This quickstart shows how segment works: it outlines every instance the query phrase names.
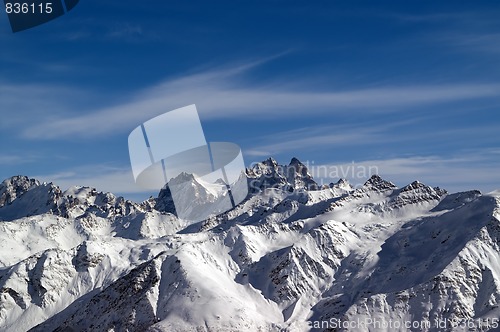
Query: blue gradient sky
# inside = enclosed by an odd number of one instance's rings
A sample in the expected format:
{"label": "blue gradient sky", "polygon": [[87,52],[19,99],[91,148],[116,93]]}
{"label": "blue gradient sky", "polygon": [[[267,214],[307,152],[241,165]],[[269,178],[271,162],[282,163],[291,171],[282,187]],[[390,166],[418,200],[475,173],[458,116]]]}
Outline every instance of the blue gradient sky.
{"label": "blue gradient sky", "polygon": [[[401,186],[416,180],[455,191],[477,188],[485,192],[500,188],[500,20],[500,5],[487,2],[427,1],[347,1],[342,3],[330,1],[110,1],[82,0],[75,9],[62,17],[39,27],[15,34],[11,33],[6,14],[0,16],[0,178],[23,174],[59,184],[64,189],[71,185],[88,185],[138,200],[149,196],[134,185],[128,158],[127,137],[131,130],[144,121],[169,110],[196,103],[208,141],[231,141],[241,145],[247,164],[272,156],[281,163],[287,163],[294,156],[310,164],[337,166],[376,166],[383,177]],[[355,184],[364,182],[364,178],[352,178]]]}

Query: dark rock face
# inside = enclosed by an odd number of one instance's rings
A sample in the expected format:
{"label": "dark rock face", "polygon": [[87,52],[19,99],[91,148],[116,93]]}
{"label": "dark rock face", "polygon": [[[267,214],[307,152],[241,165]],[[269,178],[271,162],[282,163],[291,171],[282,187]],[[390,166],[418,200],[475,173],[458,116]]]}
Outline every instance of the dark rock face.
{"label": "dark rock face", "polygon": [[30,179],[26,176],[15,176],[10,178],[3,181],[0,185],[0,207],[2,207],[9,204],[13,201],[18,197],[22,195],[29,190],[40,185],[39,181],[34,179]]}
{"label": "dark rock face", "polygon": [[246,173],[249,179],[250,192],[257,192],[269,188],[282,189],[291,192],[298,190],[318,190],[319,186],[314,180],[310,174],[306,166],[297,159],[293,158],[288,166],[280,165],[274,159],[270,158],[260,163],[258,163],[247,169]]}
{"label": "dark rock face", "polygon": [[[255,189],[246,200],[233,209],[189,227],[172,214],[175,209],[169,188],[165,187],[158,195],[139,204],[88,187],[74,187],[63,192],[56,186],[24,177],[15,177],[2,182],[0,188],[0,331],[68,331],[72,330],[175,331],[201,330],[222,331],[277,331],[292,327],[306,331],[311,321],[353,321],[376,317],[385,320],[409,317],[418,321],[433,319],[464,322],[500,316],[500,225],[500,193],[483,195],[478,191],[449,194],[444,190],[415,181],[401,188],[375,174],[356,190],[344,180],[317,190],[310,190],[315,183],[304,164],[294,158],[288,166],[279,166],[275,160],[269,159],[246,170],[249,180],[256,181]],[[471,330],[488,331],[476,324]]]}
{"label": "dark rock face", "polygon": [[176,211],[174,202],[172,197],[171,192],[168,186],[166,186],[162,189],[161,189],[155,203],[154,208],[156,210],[161,212],[168,213],[176,214]]}

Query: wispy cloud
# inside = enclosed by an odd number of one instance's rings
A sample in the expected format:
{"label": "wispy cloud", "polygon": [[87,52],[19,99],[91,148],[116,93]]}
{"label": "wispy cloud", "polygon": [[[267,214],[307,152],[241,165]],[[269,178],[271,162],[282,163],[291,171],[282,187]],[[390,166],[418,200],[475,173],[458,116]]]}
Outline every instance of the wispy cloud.
{"label": "wispy cloud", "polygon": [[297,129],[274,133],[270,135],[252,138],[251,147],[245,150],[245,155],[259,157],[267,156],[267,157],[291,151],[298,153],[305,150],[310,151],[316,149],[323,149],[326,147],[342,146],[344,148],[358,145],[377,144],[394,140],[389,133],[390,130],[400,126],[415,123],[417,119],[399,121],[389,123],[373,125],[364,123],[359,123],[347,125],[332,125],[326,126],[304,127]]}
{"label": "wispy cloud", "polygon": [[432,186],[439,186],[451,192],[478,189],[487,192],[500,188],[500,174],[497,170],[498,156],[495,149],[486,149],[475,151],[466,151],[459,155],[450,157],[432,156],[415,156],[347,162],[316,165],[312,164],[312,173],[327,182],[335,179],[329,178],[324,170],[331,170],[331,175],[344,175],[353,185],[360,185],[366,181],[366,177],[375,172],[388,180],[403,186],[413,181],[418,180]]}
{"label": "wispy cloud", "polygon": [[123,23],[122,24],[114,26],[106,35],[107,37],[112,38],[132,38],[137,37],[143,35],[143,30],[141,26],[137,24]]}
{"label": "wispy cloud", "polygon": [[[276,131],[272,134],[252,138],[243,143],[245,155],[251,157],[267,157],[289,152],[293,152],[294,156],[305,152],[331,150],[343,150],[352,148],[356,149],[361,147],[379,146],[392,147],[394,153],[407,150],[406,146],[419,146],[427,144],[436,145],[460,138],[467,137],[468,143],[482,143],[486,137],[496,137],[498,130],[498,125],[492,124],[472,125],[447,128],[439,128],[439,130],[424,130],[434,119],[430,116],[415,116],[405,120],[375,123],[358,121],[350,124],[307,127],[283,131]],[[499,154],[498,149],[482,149],[490,155]],[[494,144],[495,140],[490,140],[490,144]]]}
{"label": "wispy cloud", "polygon": [[416,23],[422,21],[433,22],[437,24],[436,28],[425,36],[425,40],[438,43],[442,48],[443,44],[465,52],[478,52],[488,54],[496,54],[500,53],[500,47],[498,46],[500,41],[500,31],[497,24],[500,11],[494,7],[489,10],[460,12],[450,13],[442,13],[426,15],[401,15],[402,19],[406,18],[409,22],[414,18]]}
{"label": "wispy cloud", "polygon": [[95,17],[74,17],[68,18],[70,22],[56,22],[54,23],[66,29],[60,29],[58,33],[51,35],[51,39],[62,40],[71,42],[84,40],[103,41],[142,42],[149,41],[157,37],[156,33],[152,32],[151,29],[144,29],[140,23],[129,20],[122,20],[118,19],[110,21],[108,17]]}
{"label": "wispy cloud", "polygon": [[29,156],[25,156],[9,154],[3,154],[5,155],[0,155],[0,165],[16,165],[28,163],[32,163],[38,159],[38,156],[33,155],[35,154],[30,154]]}
{"label": "wispy cloud", "polygon": [[470,19],[471,15],[470,13],[454,12],[446,12],[427,14],[400,13],[395,12],[386,12],[378,14],[370,14],[373,15],[377,15],[384,18],[394,19],[401,22],[410,23],[440,23],[452,21],[462,21],[465,19]]}
{"label": "wispy cloud", "polygon": [[110,192],[121,195],[126,194],[150,193],[135,184],[131,169],[128,167],[115,167],[107,165],[97,164],[91,165],[84,165],[50,174],[37,174],[33,176],[41,181],[52,182],[65,190],[73,186],[85,186],[92,187],[105,192]]}
{"label": "wispy cloud", "polygon": [[[371,174],[378,174],[401,187],[416,180],[423,182],[431,186],[439,186],[451,192],[478,189],[486,193],[500,188],[500,176],[497,165],[498,149],[485,149],[476,151],[465,151],[456,157],[426,156],[406,156],[384,159],[361,160],[339,163],[329,163],[317,164],[312,160],[301,160],[309,169],[314,178],[320,183],[327,183],[338,180],[339,177],[347,178],[354,186],[361,186]],[[118,167],[99,164],[85,165],[51,174],[39,174],[34,177],[40,180],[54,183],[64,190],[74,185],[94,187],[102,191],[123,195],[129,198],[134,197],[141,200],[157,193],[144,190],[135,184],[131,171],[128,167]]]}
{"label": "wispy cloud", "polygon": [[242,66],[225,69],[221,69],[187,75],[180,78],[170,79],[132,95],[114,106],[95,109],[82,109],[81,112],[62,115],[55,119],[28,124],[21,133],[24,138],[49,139],[69,137],[94,137],[110,135],[120,132],[128,132],[143,121],[172,109],[195,103],[199,108],[201,116],[206,119],[235,117],[244,118],[254,118],[260,116],[271,118],[277,118],[285,115],[291,117],[319,114],[339,115],[344,112],[375,113],[394,112],[404,110],[409,107],[413,107],[486,98],[497,98],[500,94],[500,84],[467,83],[459,84],[405,86],[382,86],[375,88],[366,88],[336,91],[311,92],[312,82],[302,87],[292,86],[284,82],[258,86],[242,83],[241,76],[253,66]]}
{"label": "wispy cloud", "polygon": [[312,135],[310,134],[301,138],[297,138],[286,141],[281,141],[278,143],[268,144],[245,150],[245,154],[251,156],[270,156],[289,151],[301,151],[305,149],[318,148],[340,144],[351,145],[362,144],[368,142],[377,136],[375,134],[367,132],[360,132],[356,133],[335,133],[316,135]]}
{"label": "wispy cloud", "polygon": [[15,128],[18,132],[23,130],[30,131],[26,128],[33,128],[38,123],[50,122],[68,115],[68,111],[72,109],[71,105],[81,103],[84,95],[80,90],[69,88],[64,86],[35,84],[13,84],[0,81],[0,108],[2,112],[0,124],[0,128],[7,129]]}
{"label": "wispy cloud", "polygon": [[454,33],[443,34],[440,39],[445,42],[461,49],[468,52],[478,52],[494,54],[500,54],[500,33],[469,33],[458,34]]}

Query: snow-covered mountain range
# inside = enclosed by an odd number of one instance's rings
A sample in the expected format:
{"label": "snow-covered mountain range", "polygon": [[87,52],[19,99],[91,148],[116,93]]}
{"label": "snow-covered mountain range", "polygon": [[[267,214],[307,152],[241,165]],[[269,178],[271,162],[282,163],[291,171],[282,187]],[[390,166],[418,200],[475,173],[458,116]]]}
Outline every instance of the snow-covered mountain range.
{"label": "snow-covered mountain range", "polygon": [[269,159],[246,170],[251,191],[244,202],[228,212],[196,224],[187,224],[172,214],[175,210],[168,188],[161,191],[157,197],[138,204],[88,187],[73,187],[63,192],[59,187],[22,176],[13,177],[0,183],[0,331],[307,331],[311,330],[394,331],[498,330],[500,311],[500,192],[488,194],[472,191],[451,194],[415,181],[402,189],[374,174],[362,187],[354,188],[343,179],[326,187],[318,185],[301,162],[294,158],[289,165],[281,166]]}

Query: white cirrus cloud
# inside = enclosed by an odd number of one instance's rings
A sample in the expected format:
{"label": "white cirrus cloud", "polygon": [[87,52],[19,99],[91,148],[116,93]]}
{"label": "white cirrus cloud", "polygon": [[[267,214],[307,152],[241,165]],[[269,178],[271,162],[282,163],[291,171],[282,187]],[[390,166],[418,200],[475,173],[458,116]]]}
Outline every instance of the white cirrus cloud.
{"label": "white cirrus cloud", "polygon": [[[293,86],[284,82],[258,86],[243,82],[240,75],[261,63],[257,62],[253,64],[192,74],[179,78],[170,79],[131,95],[108,107],[89,109],[77,106],[73,112],[59,113],[51,118],[27,124],[20,134],[26,139],[52,139],[72,137],[83,138],[93,138],[128,132],[144,121],[170,110],[193,103],[197,105],[202,119],[235,118],[252,118],[264,116],[268,118],[293,117],[328,114],[330,116],[340,115],[346,112],[357,112],[361,114],[405,111],[410,108],[485,98],[497,98],[500,94],[500,84],[477,83],[401,86],[382,86],[371,88],[350,89],[312,92],[309,83],[303,87]],[[30,105],[38,105],[37,99],[42,99],[47,103],[58,103],[50,99],[37,97],[29,101]]]}
{"label": "white cirrus cloud", "polygon": [[414,156],[367,160],[362,160],[340,163],[315,164],[307,161],[303,162],[311,167],[311,174],[320,180],[327,183],[336,180],[332,175],[347,178],[355,187],[363,184],[370,175],[377,174],[390,181],[402,186],[417,180],[432,186],[439,186],[450,192],[454,192],[477,189],[486,193],[500,188],[500,174],[497,170],[498,157],[493,149],[485,149],[474,151],[467,151],[459,155],[450,157],[432,156]]}

